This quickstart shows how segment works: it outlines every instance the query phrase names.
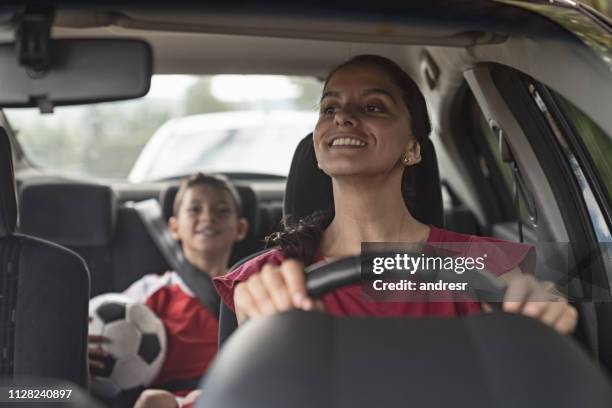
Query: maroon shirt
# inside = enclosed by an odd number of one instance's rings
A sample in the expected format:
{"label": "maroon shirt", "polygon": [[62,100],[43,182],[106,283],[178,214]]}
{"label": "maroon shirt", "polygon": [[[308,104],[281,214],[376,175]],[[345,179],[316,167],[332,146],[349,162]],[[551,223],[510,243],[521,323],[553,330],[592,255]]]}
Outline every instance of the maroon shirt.
{"label": "maroon shirt", "polygon": [[[409,316],[413,317],[428,316],[448,317],[459,316],[475,313],[481,311],[481,306],[479,302],[465,300],[386,302],[378,302],[370,300],[365,297],[360,284],[355,284],[340,288],[321,297],[327,313],[336,316],[371,316],[388,317]],[[483,251],[487,251],[486,269],[498,275],[505,273],[520,265],[523,271],[532,269],[535,260],[533,256],[527,256],[533,253],[531,246],[497,239],[457,233],[431,226],[431,230],[427,242],[433,244],[447,243],[454,249],[460,246],[463,256],[481,256]],[[284,259],[280,250],[272,250],[250,260],[224,276],[214,278],[214,284],[222,299],[234,311],[233,292],[235,287],[238,283],[247,279],[253,274],[260,271],[264,264],[268,263],[280,265]],[[448,299],[452,299],[451,293]]]}

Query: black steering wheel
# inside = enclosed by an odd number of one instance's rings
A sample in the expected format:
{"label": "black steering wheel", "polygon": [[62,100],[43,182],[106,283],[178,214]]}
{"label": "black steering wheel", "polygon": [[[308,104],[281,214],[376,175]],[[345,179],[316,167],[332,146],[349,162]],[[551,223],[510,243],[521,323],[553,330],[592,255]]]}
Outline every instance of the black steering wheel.
{"label": "black steering wheel", "polygon": [[[325,313],[309,313],[295,310],[265,318],[255,319],[242,327],[221,350],[202,383],[203,392],[197,403],[198,408],[220,407],[227,408],[263,407],[270,408],[304,408],[313,406],[366,408],[406,406],[410,405],[435,407],[466,406],[481,408],[501,405],[533,408],[549,406],[568,408],[577,406],[608,407],[612,402],[612,389],[608,379],[591,359],[571,338],[564,336],[530,318],[512,313],[487,313],[471,315],[457,319],[423,318],[417,319],[362,317],[337,318]],[[331,290],[361,281],[361,257],[356,256],[307,268],[306,286],[311,297],[320,296]],[[505,285],[487,272],[474,272],[461,277],[482,291],[504,297]],[[439,274],[435,276],[422,276],[423,280],[453,278]]]}
{"label": "black steering wheel", "polygon": [[[359,282],[363,277],[361,264],[371,262],[374,257],[393,257],[396,253],[377,252],[364,255],[352,256],[326,263],[315,264],[306,268],[306,287],[309,295],[316,298],[341,287]],[[427,282],[441,279],[448,282],[462,281],[467,283],[479,300],[496,303],[502,301],[507,288],[505,284],[488,271],[475,269],[466,274],[462,274],[460,280],[455,272],[449,270],[441,269],[442,270],[425,271],[419,270],[412,276],[419,280]],[[417,256],[421,253],[413,252],[406,252],[412,256]]]}
{"label": "black steering wheel", "polygon": [[[312,264],[306,268],[306,288],[309,295],[314,298],[318,298],[327,293],[342,287],[360,282],[362,278],[362,263],[372,261],[373,257],[392,256],[396,253],[374,252],[366,255],[358,255],[344,258],[329,262]],[[494,310],[501,310],[501,303],[507,288],[505,284],[491,273],[485,270],[473,270],[468,273],[461,275],[461,282],[467,282],[473,296],[476,300],[488,302]],[[221,346],[234,331],[238,327],[235,313],[222,302],[219,319],[219,345]],[[421,272],[414,274],[422,281],[433,281],[441,279],[448,282],[458,281],[458,276],[452,271],[446,270]],[[407,251],[410,255],[417,256],[421,253]]]}

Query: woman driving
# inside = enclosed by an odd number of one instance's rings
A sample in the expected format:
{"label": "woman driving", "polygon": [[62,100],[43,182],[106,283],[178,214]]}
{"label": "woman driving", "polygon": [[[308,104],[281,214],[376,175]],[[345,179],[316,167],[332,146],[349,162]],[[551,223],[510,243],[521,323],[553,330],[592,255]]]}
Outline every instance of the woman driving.
{"label": "woman driving", "polygon": [[[270,238],[279,248],[252,259],[225,276],[215,279],[215,285],[225,303],[235,311],[238,322],[291,309],[322,310],[336,316],[460,316],[489,309],[487,305],[475,301],[401,302],[374,302],[364,298],[360,285],[350,285],[326,294],[319,299],[309,298],[305,286],[304,267],[318,261],[329,261],[360,254],[362,242],[450,243],[501,242],[495,239],[456,233],[422,223],[413,216],[402,193],[402,185],[407,170],[421,162],[421,148],[431,129],[424,97],[413,80],[395,62],[380,56],[362,55],[353,58],[334,69],[326,80],[320,104],[320,115],[313,134],[313,144],[319,168],[332,179],[334,208],[333,215],[317,213],[294,224],[285,225],[285,229]],[[542,322],[565,334],[573,332],[577,321],[577,313],[574,307],[553,294],[553,284],[539,281],[521,272],[520,266],[529,250],[529,246],[513,243],[503,243],[512,248],[512,261],[496,272],[508,284],[503,305],[504,311],[525,314]]]}

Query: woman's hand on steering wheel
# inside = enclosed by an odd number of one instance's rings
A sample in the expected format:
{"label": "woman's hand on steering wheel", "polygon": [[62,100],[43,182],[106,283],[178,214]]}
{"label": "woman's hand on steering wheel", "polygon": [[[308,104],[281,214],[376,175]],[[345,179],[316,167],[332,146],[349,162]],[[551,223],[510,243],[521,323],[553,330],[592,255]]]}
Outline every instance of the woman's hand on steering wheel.
{"label": "woman's hand on steering wheel", "polygon": [[[557,292],[553,283],[545,281],[540,281],[529,275],[522,274],[518,269],[500,277],[506,282],[507,286],[502,309],[507,312],[521,314],[531,317],[549,326],[562,334],[569,334],[573,332],[577,324],[578,313],[576,309],[568,303],[566,299]],[[485,306],[485,310],[490,309]]]}
{"label": "woman's hand on steering wheel", "polygon": [[315,310],[324,310],[322,301],[308,297],[305,282],[304,265],[298,261],[289,259],[282,262],[280,266],[269,264],[265,264],[259,273],[252,275],[245,281],[237,285],[234,292],[234,302],[236,315],[239,325],[246,319],[273,314],[294,309],[301,309],[306,311]]}

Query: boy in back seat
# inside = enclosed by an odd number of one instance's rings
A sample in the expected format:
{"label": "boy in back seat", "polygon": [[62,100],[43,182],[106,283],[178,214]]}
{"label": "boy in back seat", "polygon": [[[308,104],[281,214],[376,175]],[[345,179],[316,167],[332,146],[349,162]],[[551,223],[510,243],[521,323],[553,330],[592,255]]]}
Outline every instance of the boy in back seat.
{"label": "boy in back seat", "polygon": [[[198,391],[193,391],[217,351],[218,321],[201,303],[181,278],[174,270],[160,275],[147,275],[132,284],[124,293],[137,301],[147,304],[164,323],[168,340],[167,354],[162,368],[151,389],[144,391],[136,403],[136,408],[165,407],[178,407],[191,402],[197,397]],[[248,221],[242,217],[242,206],[240,197],[234,186],[225,178],[198,173],[182,180],[173,205],[173,216],[167,221],[173,237],[180,242],[185,258],[192,264],[212,278],[226,274],[233,244],[245,238],[248,230]],[[100,360],[106,353],[95,345],[107,340],[96,336],[90,336],[90,368],[100,368],[104,365]],[[173,384],[174,394],[161,388],[168,384]]]}

